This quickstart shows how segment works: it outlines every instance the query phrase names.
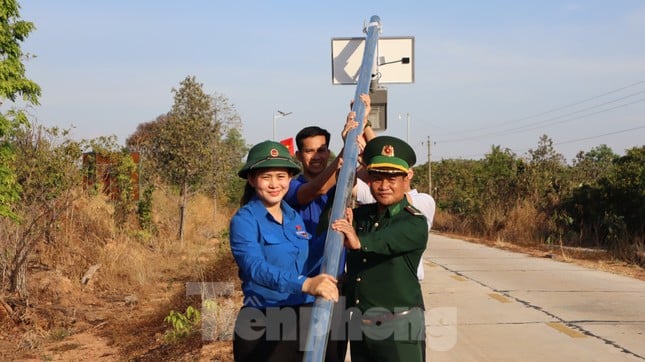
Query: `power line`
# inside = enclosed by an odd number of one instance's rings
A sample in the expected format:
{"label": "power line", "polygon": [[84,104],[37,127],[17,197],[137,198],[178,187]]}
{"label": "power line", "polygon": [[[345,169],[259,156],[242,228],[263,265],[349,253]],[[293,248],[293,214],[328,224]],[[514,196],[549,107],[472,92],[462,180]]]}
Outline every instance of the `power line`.
{"label": "power line", "polygon": [[577,142],[580,141],[598,138],[606,136],[624,133],[641,129],[645,128],[645,126],[640,126],[642,127],[638,127],[612,132],[607,133],[599,135],[581,138],[554,143],[553,145],[559,145]]}
{"label": "power line", "polygon": [[598,114],[625,107],[638,103],[644,102],[645,98],[628,103],[597,111],[581,115],[576,117],[572,117],[558,122],[553,122],[535,126],[529,128],[519,129],[515,132],[511,132],[501,133],[498,135],[504,135],[520,133],[527,131],[538,129],[544,126],[548,126],[572,121]]}
{"label": "power line", "polygon": [[487,133],[474,136],[441,141],[440,143],[453,143],[477,139],[483,137],[508,135],[520,133],[537,129],[546,126],[565,123],[598,114],[625,107],[645,101],[645,98],[640,99],[635,101],[623,104],[574,117],[567,118],[563,120],[552,122],[555,120],[564,117],[609,104],[641,93],[645,93],[645,91],[641,91],[621,98],[598,105],[589,107],[587,108],[543,121],[518,127],[500,131]]}
{"label": "power line", "polygon": [[[533,115],[522,118],[515,121],[508,121],[503,123],[506,124],[524,120],[538,117],[546,114],[551,113],[575,106],[581,104],[603,97],[607,95],[615,93],[635,86],[641,84],[645,83],[645,79],[637,82],[603,93],[599,95],[588,98],[566,105],[559,107],[546,111]],[[643,92],[638,92],[631,95],[627,96],[628,97],[633,95],[642,93]]]}
{"label": "power line", "polygon": [[[615,93],[619,92],[626,89],[634,87],[641,84],[645,83],[645,80],[641,80],[628,85],[624,86],[587,98],[571,103],[548,110],[531,115],[499,123],[484,127],[469,130],[457,131],[454,132],[469,132],[467,133],[475,132],[483,130],[487,130],[493,127],[497,127],[509,124],[513,124],[530,119],[540,117],[547,114],[552,113],[581,104]],[[632,96],[636,94],[642,93],[643,92],[638,92],[626,97]]]}
{"label": "power line", "polygon": [[627,106],[645,101],[645,99],[641,99],[636,101],[606,109],[580,116],[581,117],[568,118],[563,120],[559,122],[551,122],[553,121],[589,110],[611,104],[640,94],[645,93],[645,90],[636,92],[623,97],[585,108],[565,114],[547,119],[543,121],[533,123],[523,126],[509,129],[508,131],[519,130],[523,129],[527,127],[533,127],[527,129],[535,129],[534,125],[535,126],[542,126],[551,125],[568,122],[572,120],[578,119],[584,117]]}
{"label": "power line", "polygon": [[[490,126],[464,131],[470,133],[483,130],[488,130],[488,133],[446,140],[441,140],[435,136],[435,144],[441,144],[454,143],[471,140],[479,140],[483,137],[499,136],[517,133],[525,132],[547,126],[565,123],[618,109],[640,103],[645,101],[645,98],[626,103],[619,104],[612,107],[605,108],[590,112],[589,111],[610,105],[617,102],[645,93],[645,90],[636,91],[632,93],[610,100],[601,103],[589,105],[577,110],[573,110],[565,114],[559,115],[555,115],[549,118],[519,125],[518,123],[543,116],[560,111],[599,99],[634,87],[640,85],[645,84],[645,79],[590,97],[528,116],[499,123]],[[570,140],[557,143],[553,145],[559,145],[577,142],[617,134],[624,133],[641,129],[645,127],[637,127],[628,129],[604,133],[599,135]],[[498,128],[512,123],[517,126],[511,128],[492,131],[491,128]],[[460,158],[483,157],[480,153],[479,155],[460,156]],[[517,153],[522,151],[508,148],[510,150]]]}

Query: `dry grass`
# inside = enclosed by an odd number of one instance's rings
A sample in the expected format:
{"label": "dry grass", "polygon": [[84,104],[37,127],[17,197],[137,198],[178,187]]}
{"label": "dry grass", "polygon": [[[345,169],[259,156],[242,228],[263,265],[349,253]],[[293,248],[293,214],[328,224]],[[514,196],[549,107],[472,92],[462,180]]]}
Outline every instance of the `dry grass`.
{"label": "dry grass", "polygon": [[[602,270],[635,278],[645,281],[645,269],[635,263],[630,263],[615,259],[615,255],[604,251],[589,249],[568,247],[561,244],[550,245],[545,243],[545,236],[550,234],[550,230],[553,229],[545,215],[539,212],[530,202],[524,201],[515,205],[508,215],[504,215],[498,210],[492,208],[483,216],[482,221],[485,235],[477,234],[474,227],[468,222],[448,213],[437,210],[433,224],[433,230],[458,237],[467,240],[507,250],[525,253],[538,257],[547,257],[566,262],[576,263],[590,268]],[[632,250],[628,251],[637,255],[645,255],[636,253]]]}
{"label": "dry grass", "polygon": [[[176,240],[178,221],[178,197],[162,187],[153,193],[153,219],[158,232],[154,235],[137,230],[134,217],[125,225],[116,225],[113,218],[114,209],[110,201],[101,195],[78,197],[62,218],[55,233],[49,242],[40,242],[29,263],[28,286],[30,293],[29,305],[14,309],[24,323],[16,324],[10,318],[0,318],[0,327],[13,334],[0,334],[0,342],[6,339],[18,347],[13,358],[65,353],[67,359],[80,360],[84,357],[74,348],[67,350],[52,344],[89,333],[100,334],[121,352],[118,360],[136,359],[144,355],[157,356],[153,351],[159,350],[169,356],[161,337],[168,326],[163,320],[170,310],[184,310],[188,304],[200,308],[201,296],[186,296],[185,282],[235,281],[237,273],[234,262],[227,248],[228,240],[220,240],[220,236],[225,234],[232,210],[215,210],[216,204],[207,197],[199,195],[190,200],[187,208],[184,244]],[[239,300],[218,303],[218,313],[228,316],[236,314]],[[87,284],[82,284],[81,279],[91,266],[100,265]],[[6,296],[10,305],[18,300],[14,297]],[[189,344],[202,345],[201,339],[197,338]],[[64,337],[59,331],[66,331]]]}
{"label": "dry grass", "polygon": [[517,203],[509,213],[506,219],[504,228],[498,232],[498,237],[507,240],[511,240],[516,243],[530,245],[540,243],[535,241],[542,239],[543,231],[546,221],[543,214],[540,214],[533,204],[525,200]]}
{"label": "dry grass", "polygon": [[124,235],[121,235],[109,241],[102,249],[97,261],[100,266],[97,279],[94,285],[102,290],[113,290],[126,291],[152,284],[155,276],[159,271],[156,266],[159,263],[151,262],[159,258],[138,242]]}
{"label": "dry grass", "polygon": [[449,213],[443,211],[439,209],[437,209],[433,219],[433,224],[432,228],[436,230],[440,230],[443,232],[464,234],[463,226],[459,218]]}

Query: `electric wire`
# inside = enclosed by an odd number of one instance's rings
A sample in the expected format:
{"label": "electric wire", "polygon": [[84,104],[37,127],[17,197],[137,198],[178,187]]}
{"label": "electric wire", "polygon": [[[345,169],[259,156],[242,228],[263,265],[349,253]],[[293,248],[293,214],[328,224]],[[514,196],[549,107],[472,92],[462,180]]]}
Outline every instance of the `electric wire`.
{"label": "electric wire", "polygon": [[[484,130],[488,130],[494,127],[497,127],[512,124],[539,117],[569,108],[601,98],[636,86],[645,83],[644,79],[639,81],[635,82],[600,94],[551,109],[527,116],[502,122],[488,126],[468,130],[456,131],[453,132],[468,133]],[[643,91],[637,92],[622,98],[619,98],[618,100],[638,94],[643,93]]]}
{"label": "electric wire", "polygon": [[[594,112],[588,113],[574,117],[567,118],[559,121],[552,121],[552,120],[561,118],[559,117],[542,121],[549,123],[531,124],[502,131],[485,133],[480,135],[455,139],[451,139],[442,141],[439,143],[454,143],[477,139],[482,137],[501,136],[521,133],[542,128],[542,127],[565,123],[584,118],[594,115],[633,105],[638,103],[645,102],[645,98],[643,98],[635,101],[600,110]],[[581,112],[577,111],[561,116],[563,117]],[[596,107],[596,106],[585,109],[585,111]],[[615,102],[612,101],[602,105]],[[644,91],[638,93],[645,93]]]}
{"label": "electric wire", "polygon": [[598,135],[580,138],[554,143],[553,145],[559,145],[578,142],[580,141],[598,138],[606,136],[624,133],[633,131],[645,128],[645,126],[640,126],[642,127],[638,127],[611,132]]}
{"label": "electric wire", "polygon": [[[569,122],[594,115],[629,106],[645,101],[645,99],[641,99],[631,102],[625,103],[612,107],[574,117],[569,117],[576,114],[612,104],[640,94],[645,93],[645,89],[608,101],[590,106],[564,114],[538,121],[502,130],[492,131],[476,135],[449,139],[439,140],[437,142],[442,144],[459,142],[477,139],[482,137],[499,136],[520,133],[558,124]],[[573,107],[635,86],[645,83],[645,79],[607,92],[572,103],[549,110],[515,120],[503,122],[493,126],[470,130],[464,132],[469,133],[481,130],[489,130],[496,126],[506,125],[510,123],[516,123],[525,120],[534,118],[558,111]]]}

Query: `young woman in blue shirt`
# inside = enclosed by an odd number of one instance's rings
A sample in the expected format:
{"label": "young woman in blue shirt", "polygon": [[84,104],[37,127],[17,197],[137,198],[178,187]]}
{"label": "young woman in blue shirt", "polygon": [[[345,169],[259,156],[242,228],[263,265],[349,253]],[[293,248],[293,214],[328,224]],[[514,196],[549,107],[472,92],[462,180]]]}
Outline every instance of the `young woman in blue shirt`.
{"label": "young woman in blue shirt", "polygon": [[291,178],[301,170],[293,160],[286,147],[279,143],[265,140],[251,148],[245,165],[237,174],[247,181],[240,208],[233,217],[230,224],[230,243],[232,252],[238,266],[244,297],[244,305],[237,316],[233,343],[234,361],[301,361],[303,356],[301,349],[309,316],[307,312],[316,295],[334,301],[338,300],[337,280],[332,275],[322,274],[310,278],[304,268],[308,253],[310,234],[306,231],[302,217],[283,200],[288,190]]}

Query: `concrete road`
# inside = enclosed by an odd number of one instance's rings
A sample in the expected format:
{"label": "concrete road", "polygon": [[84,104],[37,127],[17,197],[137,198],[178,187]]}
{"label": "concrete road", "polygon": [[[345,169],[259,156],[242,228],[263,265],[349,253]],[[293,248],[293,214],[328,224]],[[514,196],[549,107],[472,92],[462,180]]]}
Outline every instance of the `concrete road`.
{"label": "concrete road", "polygon": [[551,260],[496,249],[481,245],[431,234],[424,258],[425,278],[422,283],[426,308],[427,340],[427,361],[645,361],[645,282],[639,280]]}

